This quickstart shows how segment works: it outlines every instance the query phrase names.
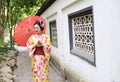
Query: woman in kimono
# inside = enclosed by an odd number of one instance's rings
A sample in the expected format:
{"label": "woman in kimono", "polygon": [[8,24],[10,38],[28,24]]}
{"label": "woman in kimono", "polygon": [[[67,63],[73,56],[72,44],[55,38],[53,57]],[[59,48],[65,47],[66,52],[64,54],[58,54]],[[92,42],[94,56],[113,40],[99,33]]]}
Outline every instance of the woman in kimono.
{"label": "woman in kimono", "polygon": [[49,66],[50,50],[51,49],[50,38],[48,37],[49,36],[43,33],[42,32],[44,28],[44,26],[42,22],[43,21],[36,21],[34,24],[34,29],[36,32],[36,34],[30,35],[32,36],[28,39],[27,44],[26,43],[28,50],[29,48],[29,56],[31,56],[32,68],[32,73],[34,80],[34,82],[48,82],[48,78]]}

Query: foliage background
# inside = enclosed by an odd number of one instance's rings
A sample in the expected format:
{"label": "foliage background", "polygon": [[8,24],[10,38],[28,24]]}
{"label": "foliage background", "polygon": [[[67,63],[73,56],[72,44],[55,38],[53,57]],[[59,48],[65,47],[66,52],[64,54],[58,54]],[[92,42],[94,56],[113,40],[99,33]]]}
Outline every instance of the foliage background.
{"label": "foliage background", "polygon": [[[27,16],[31,15],[35,15],[36,14],[38,10],[46,0],[0,0],[0,54],[2,51],[2,49],[7,47],[14,48],[14,42],[12,34],[14,32],[12,32],[17,24],[19,22],[24,18]],[[5,32],[6,33],[10,36],[10,41],[9,43],[5,43],[4,40],[6,36]]]}

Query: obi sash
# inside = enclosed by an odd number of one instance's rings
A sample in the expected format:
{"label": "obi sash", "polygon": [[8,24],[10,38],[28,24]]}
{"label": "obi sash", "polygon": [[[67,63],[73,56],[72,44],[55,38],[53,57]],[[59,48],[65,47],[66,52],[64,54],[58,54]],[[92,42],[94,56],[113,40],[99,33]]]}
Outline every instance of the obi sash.
{"label": "obi sash", "polygon": [[43,46],[41,47],[36,47],[35,52],[34,50],[34,55],[44,55]]}

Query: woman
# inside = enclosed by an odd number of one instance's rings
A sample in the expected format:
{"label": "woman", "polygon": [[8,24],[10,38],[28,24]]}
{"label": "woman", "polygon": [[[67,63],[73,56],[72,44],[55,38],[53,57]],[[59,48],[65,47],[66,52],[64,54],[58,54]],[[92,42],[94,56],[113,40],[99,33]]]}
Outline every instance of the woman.
{"label": "woman", "polygon": [[27,46],[29,50],[29,55],[31,56],[32,62],[32,73],[34,78],[34,82],[48,82],[48,74],[49,68],[48,70],[49,65],[50,51],[51,48],[50,39],[46,34],[42,33],[43,29],[44,31],[44,26],[42,22],[43,21],[36,21],[34,24],[34,29],[36,32],[37,33],[33,35],[28,39],[27,44]]}

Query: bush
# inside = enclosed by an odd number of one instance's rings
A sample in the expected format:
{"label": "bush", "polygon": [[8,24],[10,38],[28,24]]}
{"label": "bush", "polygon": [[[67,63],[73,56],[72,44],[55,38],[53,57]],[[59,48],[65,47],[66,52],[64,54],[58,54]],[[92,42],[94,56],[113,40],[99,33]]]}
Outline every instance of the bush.
{"label": "bush", "polygon": [[2,39],[1,37],[0,42],[0,62],[2,59],[1,55],[4,55],[5,52],[6,54],[8,50],[16,50],[14,48],[10,48],[10,43],[9,42],[5,42],[3,37]]}
{"label": "bush", "polygon": [[4,39],[0,39],[0,47],[8,47],[9,45],[9,43],[8,42],[4,42]]}
{"label": "bush", "polygon": [[0,55],[2,55],[7,52],[7,51],[12,49],[13,50],[15,48],[10,48],[9,45],[9,43],[3,41],[5,40],[1,39],[0,40]]}

